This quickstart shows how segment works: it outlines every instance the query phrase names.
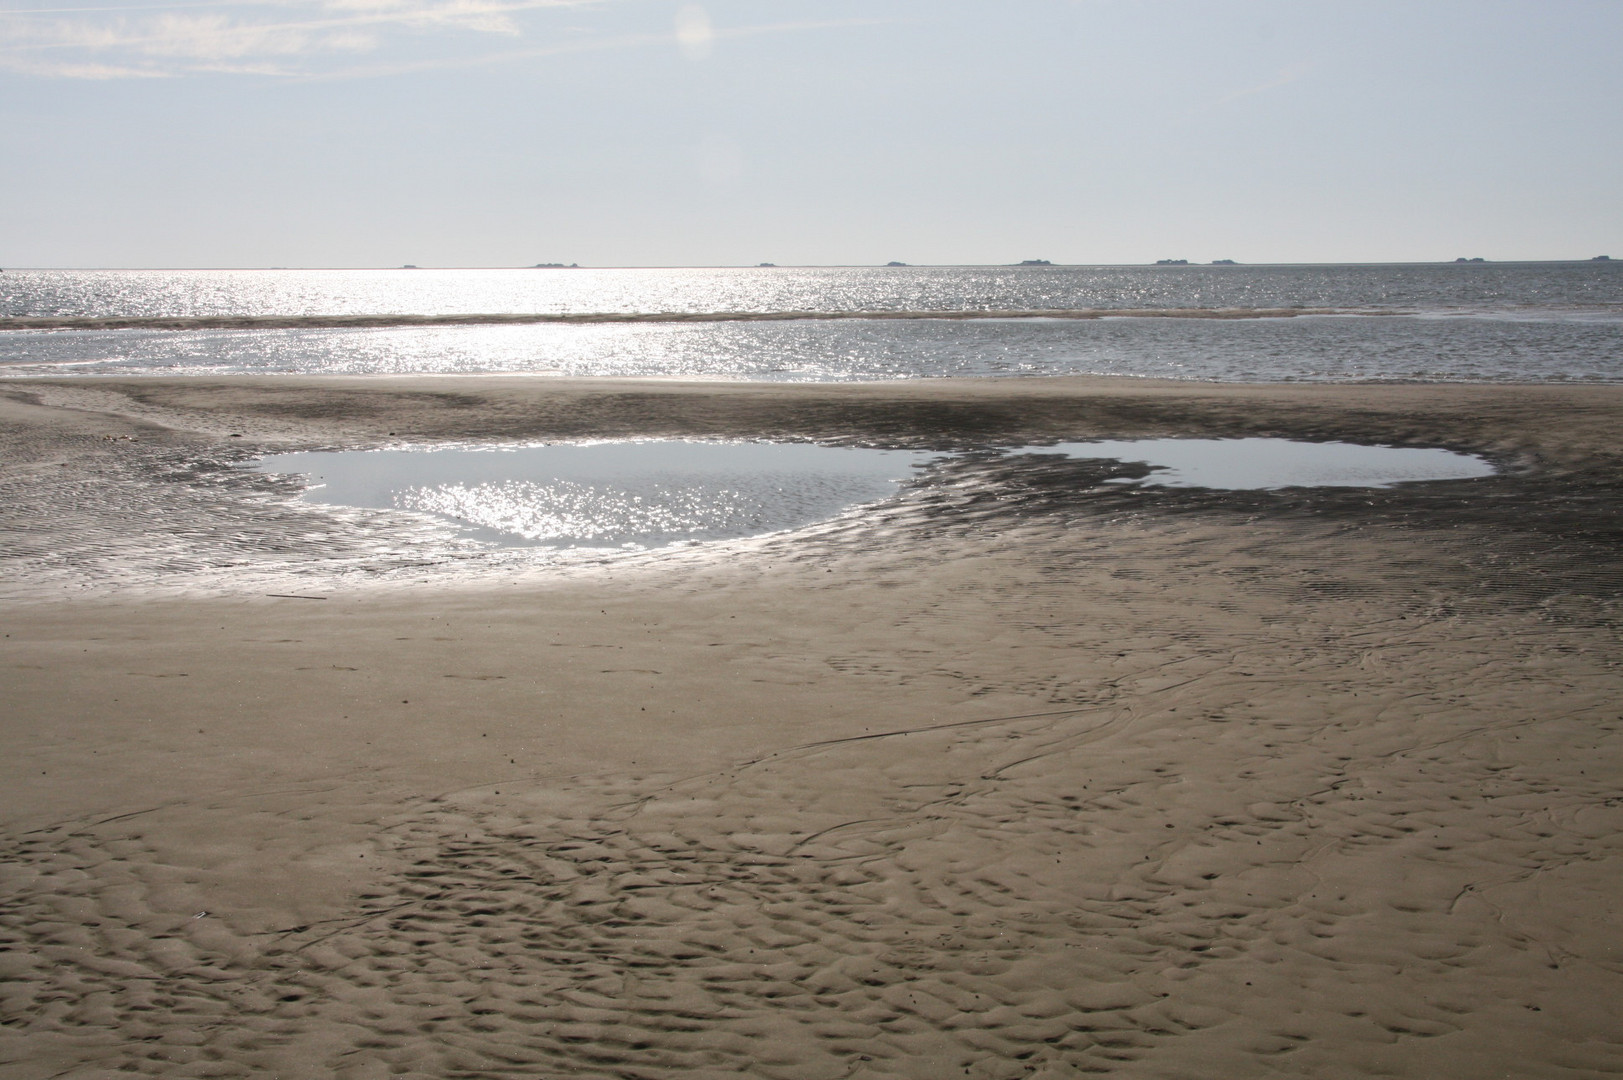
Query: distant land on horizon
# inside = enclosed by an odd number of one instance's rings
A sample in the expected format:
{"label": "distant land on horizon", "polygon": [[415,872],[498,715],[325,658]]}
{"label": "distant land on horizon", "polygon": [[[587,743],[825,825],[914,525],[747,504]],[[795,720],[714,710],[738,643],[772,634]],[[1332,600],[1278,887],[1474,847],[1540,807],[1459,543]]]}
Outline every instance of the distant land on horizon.
{"label": "distant land on horizon", "polygon": [[1069,262],[1035,259],[1004,263],[911,263],[895,261],[884,263],[856,263],[648,264],[616,264],[546,263],[503,265],[466,265],[396,264],[324,266],[10,266],[11,271],[167,271],[171,272],[272,271],[407,271],[573,269],[636,270],[733,269],[832,269],[893,268],[928,269],[975,268],[989,269],[1094,268],[1106,269],[1222,266],[1226,267],[1445,266],[1467,265],[1476,266],[1550,265],[1623,262],[1607,254],[1557,259],[1493,259],[1481,257],[1459,257],[1425,260],[1293,262],[1244,261],[1224,258],[1212,260],[1164,259],[1132,263]]}

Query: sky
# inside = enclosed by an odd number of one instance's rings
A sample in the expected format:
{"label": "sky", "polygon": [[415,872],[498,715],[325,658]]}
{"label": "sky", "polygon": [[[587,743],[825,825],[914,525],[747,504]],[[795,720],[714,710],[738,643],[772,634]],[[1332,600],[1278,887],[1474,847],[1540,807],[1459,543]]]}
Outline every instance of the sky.
{"label": "sky", "polygon": [[89,267],[675,265],[831,264],[1143,263],[1165,258],[1254,262],[1354,262],[1623,257],[1623,0],[704,0],[0,0],[0,267]]}

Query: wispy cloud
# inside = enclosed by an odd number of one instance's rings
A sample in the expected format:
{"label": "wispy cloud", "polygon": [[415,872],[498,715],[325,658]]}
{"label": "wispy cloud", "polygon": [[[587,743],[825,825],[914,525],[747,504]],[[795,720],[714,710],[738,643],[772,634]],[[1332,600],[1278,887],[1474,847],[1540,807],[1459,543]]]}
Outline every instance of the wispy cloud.
{"label": "wispy cloud", "polygon": [[518,14],[539,9],[583,6],[592,0],[216,0],[212,2],[110,8],[56,8],[0,9],[0,69],[38,76],[90,79],[171,76],[220,72],[269,75],[312,74],[312,61],[333,55],[376,52],[393,38],[453,31],[484,35],[521,36]]}
{"label": "wispy cloud", "polygon": [[1205,103],[1196,111],[1207,111],[1216,109],[1241,99],[1274,90],[1296,82],[1311,70],[1312,65],[1307,63],[1297,63],[1282,69],[1274,78],[1259,84],[1234,91]]}
{"label": "wispy cloud", "polygon": [[[39,77],[77,79],[167,78],[203,74],[231,74],[303,79],[351,79],[484,66],[573,53],[672,45],[697,58],[708,53],[715,42],[756,35],[881,24],[891,19],[853,19],[725,27],[713,26],[697,4],[683,7],[677,20],[650,32],[537,41],[522,16],[540,10],[599,6],[607,0],[179,0],[173,3],[0,8],[0,71]],[[478,48],[477,40],[494,36],[516,41],[504,49]]]}
{"label": "wispy cloud", "polygon": [[[340,67],[308,77],[325,81],[389,76],[435,71],[495,66],[565,55],[674,45],[683,47],[681,39],[669,31],[638,34],[580,38],[562,42],[469,54]],[[710,42],[764,35],[882,25],[897,21],[886,19],[854,18],[842,20],[792,22],[725,28],[711,28]]]}

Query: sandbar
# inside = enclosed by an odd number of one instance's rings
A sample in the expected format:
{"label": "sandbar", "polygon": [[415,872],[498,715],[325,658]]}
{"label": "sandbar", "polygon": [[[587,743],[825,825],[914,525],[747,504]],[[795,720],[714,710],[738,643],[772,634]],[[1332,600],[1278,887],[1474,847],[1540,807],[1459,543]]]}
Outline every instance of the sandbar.
{"label": "sandbar", "polygon": [[[0,598],[0,1077],[954,1077],[1589,1077],[1623,1072],[1623,722],[1618,625],[1623,584],[1623,386],[1242,385],[1083,378],[795,385],[604,379],[222,377],[0,381]],[[553,565],[448,547],[442,533],[393,513],[310,507],[288,483],[237,467],[258,453],[390,444],[651,437],[799,439],[957,453],[894,500],[809,530],[745,542]],[[1366,489],[1219,492],[1120,485],[1099,461],[993,455],[994,446],[1143,437],[1248,435],[1444,447],[1488,456],[1497,476]]]}

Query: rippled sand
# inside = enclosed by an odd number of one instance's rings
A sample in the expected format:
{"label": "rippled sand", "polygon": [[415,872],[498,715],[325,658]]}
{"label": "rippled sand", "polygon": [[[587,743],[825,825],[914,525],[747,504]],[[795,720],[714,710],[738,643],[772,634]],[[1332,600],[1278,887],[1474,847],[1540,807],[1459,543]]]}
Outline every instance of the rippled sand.
{"label": "rippled sand", "polygon": [[[0,503],[7,563],[0,888],[0,1076],[665,1076],[1589,1077],[1623,1070],[1614,1004],[1623,997],[1623,728],[1618,668],[1620,388],[1236,387],[1083,380],[798,387],[522,380],[245,380],[19,381],[0,388]],[[1101,462],[966,456],[888,506],[793,536],[571,566],[448,546],[442,532],[398,515],[305,506],[287,485],[231,467],[258,451],[383,444],[395,440],[663,435],[787,436],[924,448],[1173,435],[1351,438],[1484,452],[1506,468],[1498,477],[1376,490],[1124,491]]]}

